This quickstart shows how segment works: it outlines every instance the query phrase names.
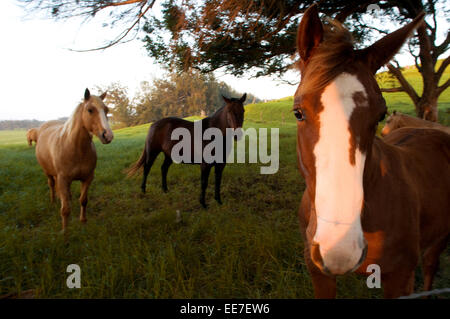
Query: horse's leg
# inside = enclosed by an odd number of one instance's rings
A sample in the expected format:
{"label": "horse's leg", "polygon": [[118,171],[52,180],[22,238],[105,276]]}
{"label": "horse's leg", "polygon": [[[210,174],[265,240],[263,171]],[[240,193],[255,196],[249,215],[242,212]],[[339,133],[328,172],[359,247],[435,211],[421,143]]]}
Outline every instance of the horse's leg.
{"label": "horse's leg", "polygon": [[332,299],[336,298],[336,278],[328,276],[322,273],[319,268],[316,267],[312,261],[308,250],[305,250],[304,255],[307,267],[310,273],[312,282],[313,283],[314,291],[315,298],[322,299]]}
{"label": "horse's leg", "polygon": [[146,160],[144,164],[143,179],[141,186],[142,193],[145,193],[146,191],[146,184],[148,175],[153,164],[155,160],[159,153],[159,150],[158,152],[154,152],[150,151],[149,153],[149,157]]}
{"label": "horse's leg", "polygon": [[396,298],[409,295],[414,292],[414,287],[415,273],[414,269],[408,268],[410,269],[402,269],[397,272],[382,275],[382,278],[381,278],[384,291],[384,298]]}
{"label": "horse's leg", "polygon": [[60,197],[61,201],[61,206],[62,228],[63,233],[68,225],[68,218],[70,214],[70,207],[71,197],[70,188],[71,182],[69,179],[65,178],[62,176],[57,176],[57,191]]}
{"label": "horse's leg", "polygon": [[167,176],[168,170],[170,166],[173,162],[170,156],[166,154],[165,153],[165,158],[163,163],[161,167],[162,177],[162,188],[164,192],[166,192],[168,191],[167,184]]}
{"label": "horse's leg", "polygon": [[449,237],[447,237],[440,241],[424,253],[422,258],[423,262],[424,284],[424,291],[431,290],[434,277],[439,267],[439,258],[443,250],[446,248]]}
{"label": "horse's leg", "polygon": [[225,167],[225,163],[220,163],[215,165],[215,198],[217,202],[221,205],[222,204],[220,192],[221,182],[222,177],[222,173]]}
{"label": "horse's leg", "polygon": [[205,196],[206,190],[208,184],[208,180],[210,172],[212,165],[210,164],[202,163],[201,166],[201,191],[200,202],[201,204],[204,208],[208,208],[207,207],[205,200]]}
{"label": "horse's leg", "polygon": [[86,215],[86,209],[88,201],[88,189],[94,177],[94,173],[92,171],[92,174],[86,179],[82,181],[81,182],[81,189],[79,201],[81,206],[80,213],[80,222],[85,223],[86,223],[87,220]]}
{"label": "horse's leg", "polygon": [[55,178],[53,176],[49,175],[47,175],[49,188],[50,190],[50,197],[51,203],[54,203],[55,195]]}

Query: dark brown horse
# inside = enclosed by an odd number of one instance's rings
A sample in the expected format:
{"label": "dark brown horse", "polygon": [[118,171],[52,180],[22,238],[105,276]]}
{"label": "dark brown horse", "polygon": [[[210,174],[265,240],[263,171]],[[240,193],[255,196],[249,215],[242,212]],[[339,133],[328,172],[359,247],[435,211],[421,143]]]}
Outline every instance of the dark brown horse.
{"label": "dark brown horse", "polygon": [[396,130],[383,140],[375,137],[378,122],[384,118],[387,109],[374,75],[377,70],[391,59],[411,34],[423,21],[423,13],[407,25],[381,39],[368,48],[355,51],[349,31],[335,21],[325,25],[319,19],[316,4],[306,11],[299,26],[297,42],[300,59],[301,82],[295,94],[294,113],[298,120],[297,147],[299,169],[307,183],[299,210],[300,225],[305,242],[305,260],[311,275],[316,298],[334,298],[336,294],[336,277],[353,271],[367,275],[368,265],[375,264],[379,266],[385,297],[399,297],[413,292],[415,270],[421,257],[424,271],[424,290],[431,289],[441,252],[445,249],[450,232],[450,135],[437,130],[408,128]]}
{"label": "dark brown horse", "polygon": [[222,205],[220,191],[222,173],[226,163],[227,150],[222,151],[224,156],[222,161],[207,162],[203,157],[203,149],[211,142],[201,139],[201,151],[200,160],[195,160],[194,136],[195,138],[194,126],[201,123],[201,136],[208,128],[215,128],[219,129],[223,137],[223,144],[226,148],[226,128],[238,129],[242,127],[244,116],[244,109],[243,104],[246,98],[246,93],[239,99],[222,97],[227,104],[219,109],[211,116],[196,122],[189,121],[174,117],[164,118],[156,122],[150,127],[146,140],[144,149],[140,158],[128,171],[128,176],[134,175],[143,166],[143,179],[141,187],[143,193],[145,193],[147,177],[154,162],[159,153],[163,152],[165,156],[164,162],[161,167],[162,175],[162,189],[167,193],[167,173],[169,168],[173,161],[172,154],[172,149],[179,141],[172,138],[172,134],[176,129],[181,128],[188,130],[191,140],[190,139],[191,156],[189,160],[181,162],[191,164],[200,164],[201,168],[201,191],[200,202],[202,206],[206,208],[205,195],[211,168],[215,166],[215,198],[218,203]]}

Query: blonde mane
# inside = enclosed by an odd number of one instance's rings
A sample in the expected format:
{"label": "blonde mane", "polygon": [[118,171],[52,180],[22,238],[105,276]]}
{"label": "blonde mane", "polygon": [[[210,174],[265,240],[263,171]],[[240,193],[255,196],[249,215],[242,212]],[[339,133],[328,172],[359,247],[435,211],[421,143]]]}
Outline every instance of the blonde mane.
{"label": "blonde mane", "polygon": [[324,29],[323,40],[319,46],[314,49],[314,54],[308,59],[307,66],[302,72],[302,80],[300,86],[300,94],[304,95],[312,92],[321,90],[337,76],[343,71],[340,66],[353,59],[354,51],[354,44],[352,35],[341,23],[335,20],[327,19],[328,24],[324,24]]}
{"label": "blonde mane", "polygon": [[70,136],[74,130],[81,121],[80,119],[81,115],[81,111],[84,104],[84,102],[81,102],[73,112],[69,118],[63,125],[61,132],[61,136]]}

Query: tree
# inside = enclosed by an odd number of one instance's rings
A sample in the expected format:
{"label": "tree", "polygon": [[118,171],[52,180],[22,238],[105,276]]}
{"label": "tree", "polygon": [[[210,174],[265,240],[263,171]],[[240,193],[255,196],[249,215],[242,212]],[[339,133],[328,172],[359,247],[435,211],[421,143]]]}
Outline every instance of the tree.
{"label": "tree", "polygon": [[[165,0],[162,19],[151,18],[144,26],[144,31],[148,34],[145,38],[145,44],[151,56],[164,64],[180,69],[196,68],[204,72],[209,72],[223,67],[235,75],[241,75],[257,68],[256,76],[272,74],[282,74],[294,64],[294,60],[288,58],[295,54],[295,39],[300,13],[310,5],[312,1],[236,0],[208,0],[203,3],[181,1]],[[399,87],[389,88],[385,92],[406,92],[413,102],[418,116],[436,122],[438,113],[437,104],[439,96],[450,84],[450,79],[440,85],[440,80],[450,61],[450,57],[445,58],[440,66],[436,68],[438,58],[447,51],[450,41],[450,34],[446,28],[447,36],[441,43],[437,43],[438,26],[436,20],[437,10],[445,11],[445,1],[419,0],[398,0],[384,1],[362,0],[354,1],[324,0],[319,2],[320,11],[348,24],[354,32],[355,37],[361,41],[373,38],[374,34],[366,31],[370,30],[389,34],[389,30],[375,27],[369,23],[363,23],[369,5],[376,4],[380,11],[372,14],[382,15],[403,23],[416,16],[423,10],[430,14],[427,22],[418,28],[416,37],[409,42],[409,52],[414,56],[417,67],[423,78],[423,90],[419,94],[402,74],[400,65],[396,62],[387,64],[388,70],[398,79]],[[169,40],[161,36],[166,31],[172,35]]]}
{"label": "tree", "polygon": [[97,87],[98,92],[107,92],[105,100],[105,104],[109,107],[112,115],[112,120],[113,124],[116,124],[116,127],[127,127],[133,124],[135,120],[134,117],[134,111],[133,107],[130,102],[128,95],[127,88],[123,86],[118,82],[114,82],[104,88]]}
{"label": "tree", "polygon": [[[133,23],[132,28],[138,28],[140,21],[145,20],[142,30],[146,33],[144,44],[151,56],[161,63],[173,70],[196,69],[206,73],[222,68],[235,75],[247,74],[257,76],[273,74],[281,75],[294,65],[296,31],[301,15],[314,1],[308,0],[162,0],[162,17],[158,19],[148,14],[155,1],[131,0],[127,1],[109,0],[101,1],[83,0],[18,0],[29,4],[32,11],[50,10],[52,16],[58,18],[79,15],[92,17],[102,10],[131,6],[135,11],[120,10],[117,14],[123,18],[128,17]],[[375,34],[366,32],[370,28],[381,33],[390,31],[364,22],[364,18],[368,13],[369,5],[376,5],[380,9],[377,14],[402,23],[416,16],[420,11],[425,10],[428,14],[427,23],[417,29],[417,34],[410,43],[410,52],[414,55],[418,69],[423,79],[423,91],[418,93],[402,75],[400,66],[395,63],[388,64],[388,68],[398,80],[400,85],[396,90],[406,92],[415,105],[418,116],[433,120],[437,120],[437,101],[439,96],[450,84],[450,79],[440,85],[439,81],[450,61],[448,57],[444,59],[440,67],[436,70],[437,59],[446,52],[450,43],[450,35],[446,29],[447,35],[444,41],[437,43],[438,28],[436,16],[438,10],[448,15],[445,0],[320,0],[319,5],[320,12],[347,23],[358,40],[367,40]],[[125,28],[125,36],[130,32],[130,28]]]}
{"label": "tree", "polygon": [[[203,74],[197,71],[190,71],[188,72],[173,72],[162,78],[154,80],[152,84],[144,81],[141,85],[141,90],[135,99],[135,111],[136,123],[140,124],[154,121],[164,117],[171,116],[185,117],[195,115],[210,115],[224,104],[221,94],[227,97],[238,97],[243,93],[237,92],[225,83],[217,81],[212,74]],[[247,103],[260,100],[249,93]]]}

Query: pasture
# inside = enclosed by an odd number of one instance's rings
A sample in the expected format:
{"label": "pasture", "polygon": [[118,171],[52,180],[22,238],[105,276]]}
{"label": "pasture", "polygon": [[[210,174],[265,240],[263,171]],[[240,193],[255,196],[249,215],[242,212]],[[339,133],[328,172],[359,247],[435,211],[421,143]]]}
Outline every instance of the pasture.
{"label": "pasture", "polygon": [[[222,207],[213,199],[213,186],[214,176],[210,176],[206,198],[209,209],[204,211],[198,200],[200,193],[200,167],[195,165],[172,165],[168,175],[168,194],[161,190],[161,154],[150,172],[146,195],[140,193],[140,178],[126,179],[123,170],[136,161],[141,154],[149,124],[117,130],[112,144],[102,145],[95,137],[98,159],[94,181],[89,192],[86,226],[79,223],[79,182],[72,183],[72,209],[67,240],[59,233],[61,225],[58,203],[50,204],[47,181],[35,158],[34,148],[26,144],[25,131],[0,131],[0,158],[2,165],[0,174],[0,295],[33,289],[37,297],[44,298],[313,298],[313,293],[310,278],[303,260],[303,247],[298,224],[297,211],[305,185],[297,169],[296,156],[296,123],[292,111],[292,97],[277,101],[247,106],[244,127],[280,127],[280,169],[275,175],[260,175],[260,164],[228,164],[224,172],[222,184]],[[338,279],[338,298],[381,298],[381,289],[367,289],[365,278],[353,275]],[[434,288],[450,287],[450,248],[441,257],[441,269],[436,278]],[[66,284],[66,266],[77,263],[81,268],[81,289],[67,289]],[[444,91],[440,106],[440,122],[449,125],[450,93]],[[412,114],[410,102],[401,103],[392,96],[386,95],[389,109]],[[419,270],[416,274],[416,291],[420,290],[423,276]],[[177,211],[181,213],[182,221],[176,221]]]}

